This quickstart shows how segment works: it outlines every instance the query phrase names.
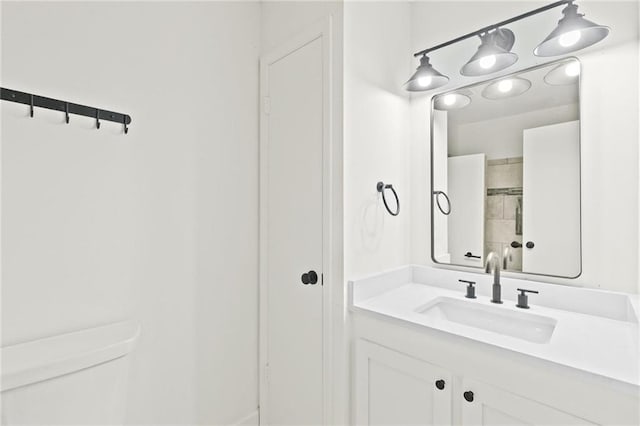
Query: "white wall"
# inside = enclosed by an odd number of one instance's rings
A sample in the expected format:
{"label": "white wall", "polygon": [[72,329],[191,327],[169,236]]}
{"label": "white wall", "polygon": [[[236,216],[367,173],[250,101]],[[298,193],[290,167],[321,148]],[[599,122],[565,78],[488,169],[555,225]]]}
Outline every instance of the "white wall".
{"label": "white wall", "polygon": [[468,155],[481,152],[486,154],[488,160],[494,159],[522,157],[523,153],[523,130],[553,124],[576,120],[579,114],[577,103],[538,110],[533,110],[526,113],[511,115],[479,121],[455,125],[449,122],[449,139],[448,152],[450,156]]}
{"label": "white wall", "polygon": [[[404,2],[347,2],[344,13],[344,249],[345,279],[351,279],[408,263],[410,259],[410,207],[411,199],[408,163],[409,157],[409,98],[401,86],[409,71],[409,4]],[[394,217],[387,213],[375,186],[378,181],[392,184],[397,191],[401,202],[400,216]]]}
{"label": "white wall", "polygon": [[[611,35],[601,43],[576,55],[582,64],[581,95],[582,199],[583,274],[576,280],[545,279],[554,282],[632,292],[638,292],[638,78],[638,2],[589,2],[580,3],[581,10],[589,18],[612,27]],[[544,4],[539,2],[430,2],[412,2],[411,43],[415,51]],[[412,195],[412,263],[430,264],[429,193],[429,106],[431,94],[414,96],[411,103],[412,125],[411,169]],[[540,28],[553,28],[559,11],[511,25],[518,38],[514,50],[521,56],[517,66],[497,74],[501,75],[543,62],[529,53],[542,36]],[[436,68],[452,78],[443,91],[479,80],[460,78],[458,69],[477,47],[477,40],[471,40],[433,54],[432,62]],[[456,15],[456,20],[441,18]]]}
{"label": "white wall", "polygon": [[[401,88],[410,71],[410,25],[409,4],[405,2],[347,2],[345,7],[344,99],[345,237],[345,276],[349,279],[410,263],[410,244],[411,194],[409,166],[409,142],[410,122],[408,93]],[[386,211],[375,184],[379,181],[392,184],[398,193],[401,205],[400,216],[393,217]],[[390,206],[394,205],[393,195],[388,193]]]}
{"label": "white wall", "polygon": [[95,130],[93,120],[72,116],[70,125],[63,124],[63,114],[35,109],[35,119],[28,118],[26,107],[2,102],[2,345],[6,345],[131,317],[140,321],[143,330],[132,368],[128,418],[130,424],[229,424],[257,410],[257,347],[258,57],[260,6],[256,3],[188,3],[2,2],[2,86],[130,113],[133,119],[128,136],[121,135],[122,126],[104,122],[101,130]]}

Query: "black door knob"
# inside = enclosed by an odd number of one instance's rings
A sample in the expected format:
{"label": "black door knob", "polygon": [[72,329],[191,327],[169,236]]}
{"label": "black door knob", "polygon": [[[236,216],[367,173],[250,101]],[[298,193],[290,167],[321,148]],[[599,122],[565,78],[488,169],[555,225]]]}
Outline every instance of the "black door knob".
{"label": "black door knob", "polygon": [[437,380],[436,379],[435,385],[437,389],[442,390],[445,388],[445,381],[441,379]]}
{"label": "black door knob", "polygon": [[302,274],[301,279],[302,283],[306,285],[310,284],[313,285],[317,283],[318,281],[318,276],[316,272],[312,270],[307,273]]}
{"label": "black door knob", "polygon": [[463,393],[464,399],[469,402],[473,402],[474,398],[474,393],[471,391],[467,391]]}
{"label": "black door knob", "polygon": [[526,248],[530,249],[534,248],[534,243],[532,241],[528,241],[526,244]]}

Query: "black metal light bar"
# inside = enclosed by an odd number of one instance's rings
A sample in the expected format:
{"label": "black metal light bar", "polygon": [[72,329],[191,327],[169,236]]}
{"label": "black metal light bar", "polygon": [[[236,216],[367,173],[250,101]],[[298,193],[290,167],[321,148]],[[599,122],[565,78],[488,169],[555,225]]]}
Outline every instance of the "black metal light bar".
{"label": "black metal light bar", "polygon": [[2,100],[24,104],[31,106],[30,113],[32,118],[34,115],[34,107],[49,109],[64,112],[66,122],[69,123],[69,114],[79,115],[94,118],[96,121],[96,127],[100,129],[100,120],[110,121],[122,124],[124,127],[124,134],[128,133],[128,129],[127,125],[131,123],[132,120],[130,116],[125,114],[78,104],[37,95],[6,88],[0,88],[0,96]]}
{"label": "black metal light bar", "polygon": [[425,49],[414,54],[414,58],[453,44],[475,36],[478,36],[492,30],[529,17],[554,8],[567,4],[573,3],[576,0],[562,0],[550,4],[530,11],[525,13],[489,26],[480,29],[456,38],[432,47]]}

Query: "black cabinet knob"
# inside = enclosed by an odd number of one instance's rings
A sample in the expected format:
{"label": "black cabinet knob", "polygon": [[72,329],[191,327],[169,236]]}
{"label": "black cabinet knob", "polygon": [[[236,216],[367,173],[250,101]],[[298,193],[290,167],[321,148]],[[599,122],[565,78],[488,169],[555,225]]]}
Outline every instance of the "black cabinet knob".
{"label": "black cabinet knob", "polygon": [[474,398],[474,393],[471,391],[467,391],[463,393],[464,399],[469,402],[473,402]]}
{"label": "black cabinet knob", "polygon": [[316,284],[318,281],[318,276],[316,272],[312,270],[307,273],[302,274],[301,279],[302,283],[305,285],[311,284],[312,285]]}
{"label": "black cabinet knob", "polygon": [[516,241],[512,241],[510,245],[513,248],[521,248],[522,246],[522,244]]}
{"label": "black cabinet knob", "polygon": [[528,241],[526,244],[526,248],[530,249],[534,248],[535,245],[534,244],[532,241]]}
{"label": "black cabinet knob", "polygon": [[442,390],[445,388],[445,381],[441,379],[437,380],[436,379],[435,385],[437,389]]}

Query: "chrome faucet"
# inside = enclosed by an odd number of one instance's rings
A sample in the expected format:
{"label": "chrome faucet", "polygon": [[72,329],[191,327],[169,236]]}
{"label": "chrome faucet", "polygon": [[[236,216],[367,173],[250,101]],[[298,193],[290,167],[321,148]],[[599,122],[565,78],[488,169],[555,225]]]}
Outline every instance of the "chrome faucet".
{"label": "chrome faucet", "polygon": [[491,302],[499,304],[502,304],[501,297],[500,270],[500,260],[498,256],[495,252],[490,252],[487,257],[486,262],[485,268],[485,272],[489,274],[493,273],[494,278],[493,282],[492,291],[492,297]]}
{"label": "chrome faucet", "polygon": [[503,255],[502,260],[503,258],[503,264],[502,269],[507,271],[508,267],[508,262],[513,260],[512,252],[511,251],[511,247],[508,246],[510,245],[506,245],[503,251]]}

